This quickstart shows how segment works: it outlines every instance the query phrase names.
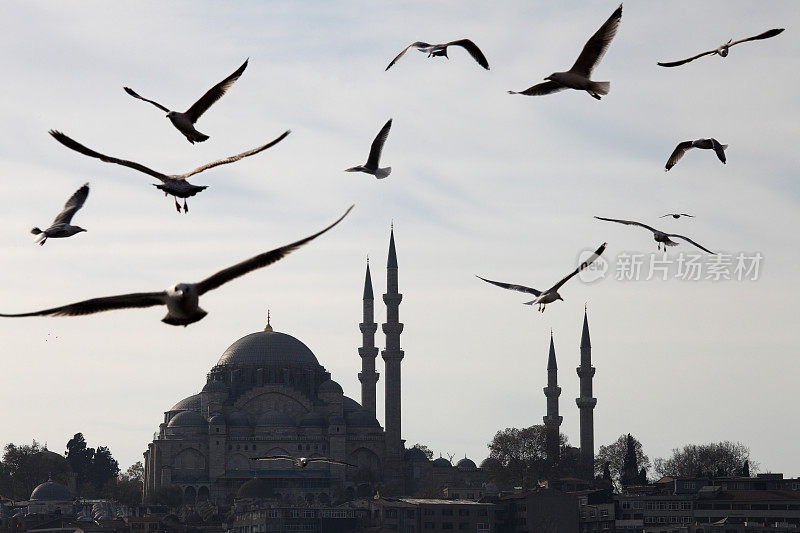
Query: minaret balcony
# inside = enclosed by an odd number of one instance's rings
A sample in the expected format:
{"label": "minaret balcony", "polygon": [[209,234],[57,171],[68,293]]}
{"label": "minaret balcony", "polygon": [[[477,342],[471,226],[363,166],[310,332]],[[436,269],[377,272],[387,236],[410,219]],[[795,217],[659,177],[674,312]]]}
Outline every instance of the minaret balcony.
{"label": "minaret balcony", "polygon": [[595,367],[590,366],[586,367],[585,366],[581,366],[576,368],[577,375],[581,378],[587,377],[591,378],[594,377],[596,371]]}
{"label": "minaret balcony", "polygon": [[595,408],[597,402],[597,398],[588,398],[582,397],[580,398],[576,398],[576,403],[579,409],[588,408]]}
{"label": "minaret balcony", "polygon": [[543,388],[543,390],[544,394],[548,397],[553,397],[551,396],[559,397],[561,394],[562,389],[558,386],[548,386]]}

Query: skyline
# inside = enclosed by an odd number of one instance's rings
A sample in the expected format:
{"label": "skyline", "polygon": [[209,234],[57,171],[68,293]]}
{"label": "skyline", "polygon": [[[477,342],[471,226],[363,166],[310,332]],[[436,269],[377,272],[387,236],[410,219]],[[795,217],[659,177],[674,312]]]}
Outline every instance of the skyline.
{"label": "skyline", "polygon": [[[139,458],[167,408],[203,387],[206,374],[231,342],[264,326],[270,308],[273,328],[304,341],[349,396],[359,400],[358,349],[365,256],[370,254],[376,299],[385,292],[384,261],[392,219],[397,243],[403,350],[403,439],[480,462],[487,454],[486,444],[499,429],[542,423],[550,328],[554,331],[565,434],[578,445],[577,375],[583,304],[587,302],[593,349],[596,448],[630,431],[653,460],[686,443],[742,441],[763,469],[799,476],[792,443],[800,434],[791,422],[797,362],[792,320],[799,253],[784,229],[799,223],[796,138],[798,107],[791,88],[800,45],[793,25],[800,17],[789,1],[756,8],[748,2],[712,3],[687,10],[675,4],[626,1],[620,30],[593,77],[611,81],[611,93],[600,102],[574,90],[545,97],[507,96],[573,61],[583,44],[618,3],[560,6],[509,4],[501,11],[482,5],[407,3],[397,6],[238,3],[235,7],[185,3],[162,6],[158,19],[139,5],[9,3],[11,31],[2,36],[1,62],[14,80],[0,106],[5,125],[0,144],[0,169],[9,179],[0,194],[0,247],[4,258],[1,312],[24,312],[89,298],[198,280],[226,265],[297,239],[325,226],[352,203],[357,207],[338,228],[277,264],[239,280],[203,300],[209,316],[184,330],[159,324],[161,310],[128,310],[85,318],[0,319],[3,376],[13,376],[0,393],[10,410],[2,443],[38,440],[59,453],[73,433],[83,432],[90,446],[109,445],[123,470]],[[647,231],[595,221],[594,215],[632,219],[688,235],[716,251],[764,254],[760,280],[723,282],[571,280],[542,316],[523,303],[525,297],[480,282],[474,275],[548,288],[577,264],[578,254],[607,241],[606,260],[657,249]],[[293,129],[282,143],[245,161],[206,172],[195,181],[208,187],[182,216],[144,176],[72,153],[49,138],[48,129],[58,129],[96,150],[174,173],[243,150]],[[249,68],[196,125],[211,139],[191,147],[160,113],[123,93],[126,85],[171,107],[192,101],[250,57]],[[93,189],[74,221],[89,232],[35,247],[29,229],[49,222],[71,192],[88,180]],[[467,36],[485,52],[492,70],[484,71],[462,50],[427,60],[414,50],[386,73],[383,67],[401,48],[416,39],[443,42]],[[788,28],[775,39],[738,46],[726,58],[710,57],[670,70],[655,63],[772,27]],[[389,118],[395,119],[380,161],[394,170],[385,181],[342,171],[363,158],[377,131]],[[729,146],[724,167],[709,152],[691,151],[669,174],[662,169],[676,142],[711,135]],[[377,417],[383,425],[383,374],[378,383]],[[658,219],[670,211],[692,213],[695,219]],[[682,244],[670,256],[694,251]]]}

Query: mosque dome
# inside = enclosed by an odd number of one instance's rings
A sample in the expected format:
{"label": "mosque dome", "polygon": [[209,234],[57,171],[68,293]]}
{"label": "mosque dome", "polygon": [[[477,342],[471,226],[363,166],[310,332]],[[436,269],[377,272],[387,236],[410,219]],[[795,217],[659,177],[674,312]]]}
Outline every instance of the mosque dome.
{"label": "mosque dome", "polygon": [[380,424],[375,417],[366,411],[360,409],[358,410],[345,413],[345,419],[348,426],[361,427],[380,427]]}
{"label": "mosque dome", "polygon": [[448,460],[442,457],[439,457],[433,461],[433,466],[436,467],[450,467],[453,465]]}
{"label": "mosque dome", "polygon": [[420,449],[416,447],[413,447],[404,451],[404,459],[410,461],[428,461],[426,454]]}
{"label": "mosque dome", "polygon": [[66,487],[58,483],[51,480],[50,480],[35,487],[30,496],[30,501],[72,501],[74,498]]}
{"label": "mosque dome", "polygon": [[194,411],[182,411],[171,418],[168,424],[168,427],[192,427],[203,426],[205,423],[205,419],[198,413]]}
{"label": "mosque dome", "polygon": [[226,416],[227,424],[230,426],[236,426],[241,427],[250,425],[248,417],[243,413],[239,411],[232,411]]}
{"label": "mosque dome", "polygon": [[457,469],[458,468],[471,469],[476,469],[477,467],[475,463],[471,460],[465,457],[464,458],[459,460],[456,464]]}
{"label": "mosque dome", "polygon": [[294,427],[296,424],[293,418],[288,413],[281,411],[268,411],[259,418],[257,422],[257,426],[267,427],[278,426],[289,426]]}
{"label": "mosque dome", "polygon": [[362,406],[357,402],[351,398],[343,395],[343,401],[342,406],[344,412],[362,410]]}
{"label": "mosque dome", "polygon": [[201,406],[201,400],[199,394],[195,394],[184,399],[174,405],[169,411],[200,410]]}
{"label": "mosque dome", "polygon": [[488,457],[482,461],[479,467],[483,469],[495,467],[500,465],[500,461],[497,459],[490,457]]}
{"label": "mosque dome", "polygon": [[243,484],[237,491],[237,499],[246,499],[250,498],[255,499],[271,498],[274,497],[274,489],[273,491],[271,480],[263,479],[251,479]]}
{"label": "mosque dome", "polygon": [[299,422],[299,426],[304,427],[323,427],[327,425],[325,417],[321,414],[315,411],[311,411],[302,417]]}
{"label": "mosque dome", "polygon": [[303,343],[291,335],[273,331],[267,330],[246,335],[235,342],[223,353],[216,366],[263,366],[284,365],[318,367],[319,363],[310,349]]}
{"label": "mosque dome", "polygon": [[221,393],[228,392],[228,386],[224,382],[217,380],[212,380],[205,385],[202,390],[203,392],[216,393]]}
{"label": "mosque dome", "polygon": [[343,394],[343,390],[341,386],[335,381],[329,379],[321,384],[318,389],[318,394],[329,393],[334,393]]}

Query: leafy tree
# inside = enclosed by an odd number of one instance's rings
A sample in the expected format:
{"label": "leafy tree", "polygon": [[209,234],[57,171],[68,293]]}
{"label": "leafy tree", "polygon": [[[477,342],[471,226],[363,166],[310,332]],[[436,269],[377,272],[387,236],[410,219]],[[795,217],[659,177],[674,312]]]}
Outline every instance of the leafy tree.
{"label": "leafy tree", "polygon": [[144,469],[143,465],[141,461],[137,461],[127,469],[125,473],[120,473],[120,479],[127,480],[133,480],[141,482],[145,481],[144,480]]}
{"label": "leafy tree", "polygon": [[745,460],[741,470],[740,475],[744,477],[750,477],[750,471],[749,460]]}
{"label": "leafy tree", "polygon": [[425,445],[423,444],[417,443],[412,446],[412,448],[416,448],[424,452],[428,460],[432,460],[434,455],[432,450],[431,450]]}
{"label": "leafy tree", "polygon": [[17,445],[10,443],[5,446],[2,461],[0,465],[0,490],[8,497],[19,499],[27,499],[35,487],[46,480],[51,476],[56,480],[62,483],[66,483],[66,474],[70,469],[64,458],[55,453],[51,452],[34,440],[30,445]]}
{"label": "leafy tree", "polygon": [[149,495],[145,503],[149,504],[162,505],[172,508],[180,506],[183,500],[183,491],[176,485],[161,486]]}
{"label": "leafy tree", "polygon": [[[626,456],[629,456],[628,461],[632,462],[629,454],[628,435],[624,434],[611,444],[600,446],[595,458],[595,474],[602,475],[604,465],[608,463],[612,479],[616,490],[620,489],[622,473],[625,469]],[[651,467],[650,459],[644,454],[642,444],[635,437],[631,436],[633,449],[635,453],[635,464],[632,471],[635,478],[640,469],[644,469],[646,478],[646,473]]]}
{"label": "leafy tree", "polygon": [[[531,487],[541,478],[567,467],[566,460],[554,466],[548,463],[546,454],[547,428],[542,425],[535,425],[524,429],[508,428],[497,432],[492,440],[488,445],[490,452],[489,457],[490,461],[485,462],[488,477],[500,485]],[[565,457],[567,445],[567,437],[560,433],[559,438],[561,457]]]}
{"label": "leafy tree", "polygon": [[72,470],[77,474],[77,479],[79,490],[87,480],[94,456],[95,452],[94,448],[88,448],[83,434],[79,432],[74,435],[68,442],[66,446],[66,457]]}
{"label": "leafy tree", "polygon": [[672,456],[666,459],[660,458],[656,459],[654,467],[656,472],[662,476],[681,477],[704,476],[710,477],[717,476],[733,476],[741,474],[745,469],[745,463],[747,463],[747,472],[758,472],[758,464],[750,459],[750,449],[740,442],[722,441],[724,442],[697,445],[691,444],[678,448],[673,449]]}
{"label": "leafy tree", "polygon": [[119,467],[118,463],[112,456],[108,447],[103,446],[99,446],[94,455],[89,472],[89,481],[96,487],[103,487],[109,480],[116,479],[119,474]]}
{"label": "leafy tree", "polygon": [[609,482],[613,483],[613,481],[609,466],[609,462],[606,462],[603,469],[602,475],[602,479]]}

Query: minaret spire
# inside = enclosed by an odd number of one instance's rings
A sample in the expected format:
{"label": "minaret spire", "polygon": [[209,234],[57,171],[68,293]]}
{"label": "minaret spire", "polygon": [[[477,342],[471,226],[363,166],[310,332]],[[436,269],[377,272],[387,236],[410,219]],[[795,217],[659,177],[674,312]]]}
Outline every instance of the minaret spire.
{"label": "minaret spire", "polygon": [[379,350],[375,345],[375,334],[377,330],[377,325],[374,321],[374,303],[373,290],[368,257],[367,262],[363,295],[363,319],[359,326],[362,336],[362,345],[358,351],[362,361],[362,370],[358,373],[358,378],[361,383],[361,401],[363,408],[374,416],[376,415],[376,384],[380,375],[375,370],[375,361]]}
{"label": "minaret spire", "polygon": [[385,475],[389,485],[388,489],[390,493],[402,494],[403,486],[402,456],[404,447],[401,430],[401,364],[404,354],[400,347],[400,335],[403,330],[403,324],[399,322],[399,306],[403,298],[398,289],[398,268],[392,223],[387,264],[387,290],[383,297],[386,307],[386,321],[382,326],[385,337],[385,349],[381,352],[385,363],[385,416],[386,450]]}
{"label": "minaret spire", "polygon": [[593,397],[592,380],[595,374],[595,369],[592,365],[591,358],[591,347],[589,333],[587,312],[585,308],[580,350],[580,365],[577,369],[577,373],[580,379],[580,397],[575,400],[580,412],[580,451],[581,467],[584,477],[588,479],[594,479],[594,445],[593,422],[593,411],[598,400]]}
{"label": "minaret spire", "polygon": [[560,426],[564,417],[559,415],[559,397],[561,393],[561,389],[558,385],[557,378],[557,366],[552,329],[551,331],[550,344],[547,369],[548,379],[547,386],[543,389],[544,393],[547,398],[547,414],[543,419],[546,431],[546,449],[547,459],[550,464],[555,464],[559,461],[560,449]]}

